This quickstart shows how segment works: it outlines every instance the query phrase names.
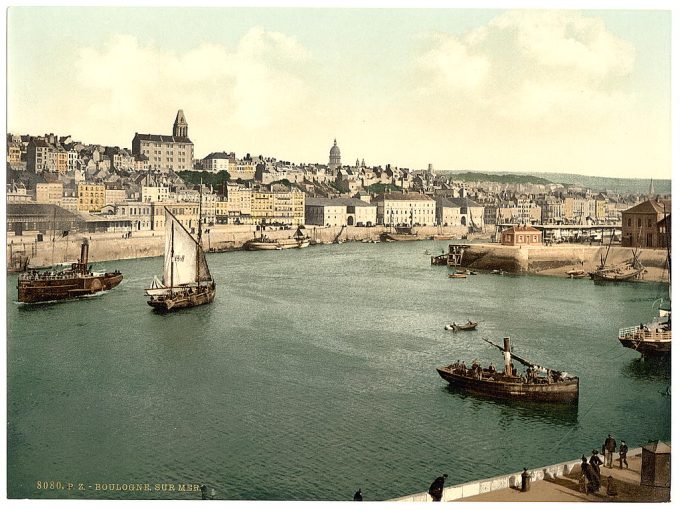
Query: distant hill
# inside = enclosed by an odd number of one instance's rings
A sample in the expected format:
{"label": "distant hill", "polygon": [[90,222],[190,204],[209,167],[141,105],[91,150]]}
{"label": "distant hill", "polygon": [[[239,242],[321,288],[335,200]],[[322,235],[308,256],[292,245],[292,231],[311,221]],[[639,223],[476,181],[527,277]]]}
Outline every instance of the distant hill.
{"label": "distant hill", "polygon": [[[567,185],[579,185],[594,191],[601,191],[610,190],[620,193],[645,193],[649,191],[650,179],[636,179],[588,176],[567,173],[535,172],[528,172],[523,174],[499,171],[492,173],[453,170],[444,172],[453,174],[462,181],[478,181],[483,180],[493,182],[513,184],[544,184],[557,183]],[[666,179],[654,180],[653,182],[655,193],[665,194],[671,192],[671,179]]]}
{"label": "distant hill", "polygon": [[454,174],[456,179],[464,182],[485,181],[512,184],[549,184],[553,182],[547,179],[531,174],[523,174],[507,173],[501,172],[496,174],[492,174],[480,172],[468,171],[443,171],[447,173]]}
{"label": "distant hill", "polygon": [[[621,193],[648,193],[650,185],[650,180],[646,178],[642,179],[616,178],[608,177],[588,176],[565,173],[533,173],[530,175],[539,175],[550,179],[554,182],[571,185],[580,185],[589,188],[594,191],[612,190]],[[661,194],[671,193],[671,179],[662,179],[658,180],[654,179],[653,184],[655,192]]]}

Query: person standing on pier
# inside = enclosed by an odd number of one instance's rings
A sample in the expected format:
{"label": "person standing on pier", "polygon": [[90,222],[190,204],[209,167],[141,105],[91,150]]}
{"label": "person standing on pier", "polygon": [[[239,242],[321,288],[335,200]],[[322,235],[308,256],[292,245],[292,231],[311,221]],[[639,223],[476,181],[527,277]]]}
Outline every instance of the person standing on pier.
{"label": "person standing on pier", "polygon": [[361,488],[355,492],[353,497],[353,501],[363,501],[363,497]]}
{"label": "person standing on pier", "polygon": [[604,465],[608,468],[612,468],[613,456],[614,451],[615,453],[616,447],[616,442],[610,433],[605,440],[603,447],[603,453],[605,457]]}
{"label": "person standing on pier", "polygon": [[448,476],[448,474],[444,474],[436,478],[432,483],[427,493],[432,497],[433,502],[440,502],[442,498],[445,480]]}
{"label": "person standing on pier", "polygon": [[627,458],[628,447],[625,441],[622,440],[620,444],[619,451],[619,457],[620,469],[623,469],[623,466],[625,463],[626,469],[628,469],[628,465]]}
{"label": "person standing on pier", "polygon": [[593,470],[595,478],[595,491],[599,491],[600,486],[601,484],[601,480],[600,467],[602,464],[602,460],[599,458],[598,451],[594,449],[592,452],[591,458],[589,459],[589,463]]}

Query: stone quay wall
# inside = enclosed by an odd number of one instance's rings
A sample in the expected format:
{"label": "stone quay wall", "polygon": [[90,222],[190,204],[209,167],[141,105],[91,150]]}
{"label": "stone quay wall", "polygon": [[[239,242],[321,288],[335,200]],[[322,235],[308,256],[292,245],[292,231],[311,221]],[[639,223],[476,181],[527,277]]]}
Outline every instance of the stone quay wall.
{"label": "stone quay wall", "polygon": [[[476,269],[489,270],[498,269],[514,273],[562,274],[571,269],[595,270],[607,253],[607,246],[593,246],[577,244],[544,246],[505,246],[498,244],[473,244],[465,250],[462,262],[464,266]],[[667,271],[666,262],[667,252],[662,249],[640,249],[639,260],[648,270],[643,277],[644,280],[657,281],[665,280],[663,273]],[[607,257],[607,264],[617,264],[632,258],[633,252],[632,248],[623,248],[619,246],[612,246]]]}
{"label": "stone quay wall", "polygon": [[[502,489],[521,487],[521,471],[465,483],[444,488],[442,501],[454,501]],[[580,471],[581,460],[579,459],[528,470],[531,476],[530,480],[533,482],[546,479],[553,479]],[[432,500],[427,492],[423,492],[389,500],[397,502],[428,502]],[[629,449],[628,456],[633,457],[641,454],[642,448]]]}
{"label": "stone quay wall", "polygon": [[[83,238],[89,239],[89,261],[94,262],[161,256],[164,250],[164,232],[136,231],[128,239],[121,233],[77,233],[58,239],[53,243],[47,236],[43,241],[37,242],[37,233],[26,232],[22,237],[8,234],[6,260],[8,268],[12,257],[21,252],[29,257],[31,267],[40,267],[49,266],[55,263],[71,262],[78,259]],[[205,249],[211,251],[227,251],[240,249],[244,243],[257,235],[254,225],[218,225],[209,228],[203,235],[202,243]],[[383,227],[330,227],[308,226],[305,233],[313,240],[322,243],[332,242],[337,238],[343,241],[377,240],[381,233],[388,231]],[[443,234],[459,237],[466,233],[465,227],[418,227],[414,229],[419,239],[427,239],[434,235]],[[272,239],[282,239],[291,238],[297,229],[279,230],[267,228],[266,235]]]}

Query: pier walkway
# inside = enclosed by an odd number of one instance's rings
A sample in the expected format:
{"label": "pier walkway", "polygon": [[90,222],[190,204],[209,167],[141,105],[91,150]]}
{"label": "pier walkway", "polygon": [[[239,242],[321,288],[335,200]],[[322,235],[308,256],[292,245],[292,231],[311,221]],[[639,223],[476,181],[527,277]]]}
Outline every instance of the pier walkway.
{"label": "pier walkway", "polygon": [[[614,468],[601,467],[602,484],[598,494],[586,494],[579,486],[581,459],[530,470],[531,476],[530,490],[521,493],[521,471],[501,476],[448,487],[445,487],[442,501],[485,502],[602,502],[607,501],[630,502],[656,502],[669,501],[667,491],[656,491],[640,485],[642,448],[630,449],[628,455],[629,469],[618,469],[618,452],[614,457]],[[432,499],[424,492],[390,500],[400,502],[426,502]],[[617,495],[607,495],[608,477],[613,477],[616,488]]]}

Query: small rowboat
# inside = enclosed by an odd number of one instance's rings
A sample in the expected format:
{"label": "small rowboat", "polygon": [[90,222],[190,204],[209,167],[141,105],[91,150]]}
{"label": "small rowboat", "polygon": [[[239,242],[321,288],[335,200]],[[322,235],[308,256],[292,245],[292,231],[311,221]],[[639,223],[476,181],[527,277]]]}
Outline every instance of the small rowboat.
{"label": "small rowboat", "polygon": [[445,326],[445,330],[464,331],[475,330],[478,324],[479,323],[475,322],[469,321],[465,324],[460,325],[455,323],[455,322]]}
{"label": "small rowboat", "polygon": [[567,276],[572,279],[580,279],[590,276],[588,275],[590,274],[583,270],[573,269],[571,270],[566,272]]}
{"label": "small rowboat", "polygon": [[450,278],[466,278],[467,275],[464,273],[451,273],[447,275]]}

